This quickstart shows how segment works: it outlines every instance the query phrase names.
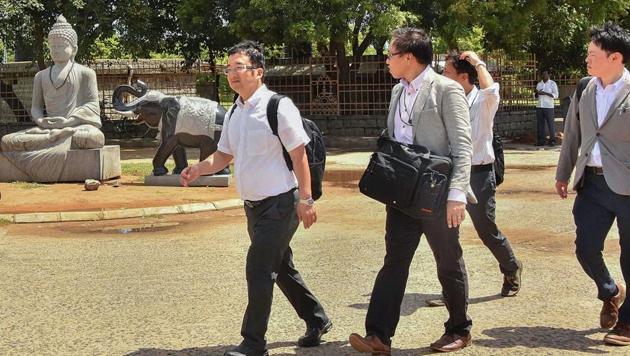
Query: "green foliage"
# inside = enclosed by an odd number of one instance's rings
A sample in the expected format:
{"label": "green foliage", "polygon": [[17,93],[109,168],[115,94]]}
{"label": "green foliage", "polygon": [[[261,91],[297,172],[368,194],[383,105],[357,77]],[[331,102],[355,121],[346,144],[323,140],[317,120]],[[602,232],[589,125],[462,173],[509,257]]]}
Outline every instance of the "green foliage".
{"label": "green foliage", "polygon": [[435,52],[443,52],[449,48],[495,51],[500,50],[511,57],[533,52],[542,65],[557,71],[565,68],[582,69],[587,28],[607,20],[619,21],[625,28],[630,28],[630,0],[352,0],[70,0],[0,0],[0,50],[7,45],[18,60],[36,59],[41,67],[46,63],[46,36],[57,15],[63,14],[74,27],[79,36],[78,61],[99,57],[122,58],[170,58],[183,55],[189,64],[198,59],[220,62],[225,59],[225,50],[240,39],[247,38],[264,42],[268,57],[324,55],[356,55],[381,53],[392,29],[405,25],[424,27],[434,37]]}
{"label": "green foliage", "polygon": [[483,40],[484,42],[485,34],[484,29],[478,26],[474,26],[470,32],[466,34],[461,37],[457,38],[456,43],[458,48],[475,51],[480,53],[484,51]]}
{"label": "green foliage", "polygon": [[23,182],[18,181],[10,183],[20,189],[35,189],[42,188],[46,187],[46,185],[34,182]]}

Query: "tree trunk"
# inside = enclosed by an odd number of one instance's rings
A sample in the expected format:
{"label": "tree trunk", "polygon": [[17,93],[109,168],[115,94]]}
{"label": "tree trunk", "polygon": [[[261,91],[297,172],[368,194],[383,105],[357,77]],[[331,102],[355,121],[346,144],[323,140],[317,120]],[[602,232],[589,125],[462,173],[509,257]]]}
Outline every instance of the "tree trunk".
{"label": "tree trunk", "polygon": [[42,21],[34,21],[33,42],[33,49],[36,61],[37,61],[39,69],[42,70],[46,68],[46,65],[44,57],[44,52],[43,45],[45,38],[43,24],[43,18]]}

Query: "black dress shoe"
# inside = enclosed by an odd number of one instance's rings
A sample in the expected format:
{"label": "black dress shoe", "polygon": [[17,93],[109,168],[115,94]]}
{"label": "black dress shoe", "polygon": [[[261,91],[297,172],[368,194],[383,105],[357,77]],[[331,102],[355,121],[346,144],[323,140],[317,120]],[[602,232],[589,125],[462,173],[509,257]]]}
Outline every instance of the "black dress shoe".
{"label": "black dress shoe", "polygon": [[303,347],[312,347],[320,345],[322,336],[332,329],[332,323],[329,319],[322,327],[316,326],[307,326],[307,329],[304,335],[299,338],[298,342],[298,346]]}
{"label": "black dress shoe", "polygon": [[262,350],[256,350],[246,345],[242,344],[239,345],[239,346],[232,350],[224,352],[224,356],[269,356],[268,352],[266,349],[261,351]]}

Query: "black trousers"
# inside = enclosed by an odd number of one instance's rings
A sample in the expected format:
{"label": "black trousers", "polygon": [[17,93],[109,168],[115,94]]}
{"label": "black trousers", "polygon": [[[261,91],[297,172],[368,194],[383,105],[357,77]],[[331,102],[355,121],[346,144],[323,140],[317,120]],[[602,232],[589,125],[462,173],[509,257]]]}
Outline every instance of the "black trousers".
{"label": "black trousers", "polygon": [[[598,290],[598,299],[607,300],[618,292],[615,283],[608,270],[602,255],[605,240],[616,217],[620,238],[620,260],[621,270],[625,281],[630,281],[630,196],[616,194],[607,186],[604,175],[597,175],[587,171],[583,179],[583,186],[579,188],[573,209],[573,213],[576,226],[576,252],[577,258],[587,275],[594,280]],[[620,309],[619,321],[630,324],[630,304],[627,297]]]}
{"label": "black trousers", "polygon": [[296,206],[298,198],[296,189],[291,191],[245,206],[248,225],[248,231],[251,242],[247,255],[246,266],[246,274],[248,290],[248,303],[244,317],[241,332],[245,344],[257,350],[262,350],[266,348],[265,334],[267,330],[273,295],[274,283],[276,283],[298,314],[308,325],[323,326],[328,319],[321,304],[308,288],[293,263],[292,258],[293,254],[289,244],[299,224],[296,212]]}
{"label": "black trousers", "polygon": [[448,229],[445,214],[432,220],[424,220],[414,219],[392,208],[387,207],[386,228],[385,240],[386,244],[386,254],[383,266],[377,276],[373,289],[366,319],[366,334],[378,336],[384,343],[390,344],[399,320],[400,308],[403,298],[409,273],[409,267],[419,243],[421,235],[425,234],[437,264],[438,279],[442,287],[447,309],[449,313],[449,318],[445,324],[446,332],[467,335],[470,331],[473,322],[467,314],[468,300],[468,280],[459,239],[459,228]]}
{"label": "black trousers", "polygon": [[537,144],[542,145],[545,143],[545,124],[548,128],[549,134],[549,143],[555,144],[555,109],[551,108],[536,108],[537,128]]}
{"label": "black trousers", "polygon": [[[500,270],[504,275],[516,271],[518,267],[516,258],[509,242],[505,235],[499,230],[495,221],[496,199],[495,200],[496,188],[496,178],[491,164],[484,166],[473,166],[471,174],[471,187],[478,201],[478,204],[467,204],[466,208],[479,237],[484,244],[488,248],[499,263]],[[482,169],[488,167],[490,169]]]}

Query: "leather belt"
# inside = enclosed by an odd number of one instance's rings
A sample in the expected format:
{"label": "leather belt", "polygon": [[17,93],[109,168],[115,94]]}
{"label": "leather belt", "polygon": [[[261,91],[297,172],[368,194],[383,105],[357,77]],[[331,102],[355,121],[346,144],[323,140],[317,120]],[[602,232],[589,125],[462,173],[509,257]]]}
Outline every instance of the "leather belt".
{"label": "leather belt", "polygon": [[604,175],[604,172],[602,167],[588,166],[585,167],[585,168],[587,172],[589,172],[598,175]]}
{"label": "leather belt", "polygon": [[254,208],[258,206],[263,203],[264,200],[256,201],[244,200],[244,205],[250,208]]}
{"label": "leather belt", "polygon": [[475,173],[482,172],[491,171],[493,168],[493,163],[488,163],[490,164],[480,165],[472,165],[471,168],[471,173]]}
{"label": "leather belt", "polygon": [[293,188],[288,191],[275,196],[270,196],[261,200],[255,201],[248,200],[244,200],[244,205],[249,208],[255,208],[259,206],[269,200],[283,195],[286,194],[293,194],[293,192],[298,188]]}

